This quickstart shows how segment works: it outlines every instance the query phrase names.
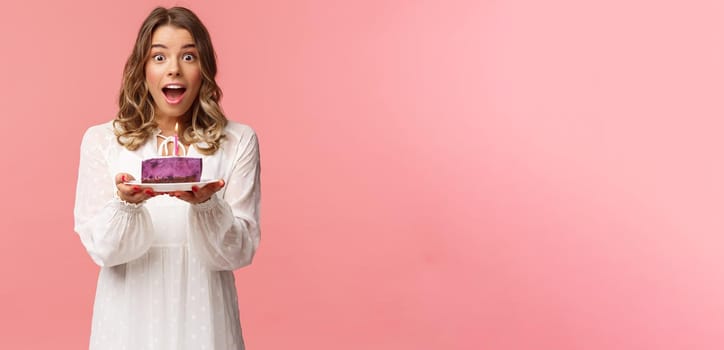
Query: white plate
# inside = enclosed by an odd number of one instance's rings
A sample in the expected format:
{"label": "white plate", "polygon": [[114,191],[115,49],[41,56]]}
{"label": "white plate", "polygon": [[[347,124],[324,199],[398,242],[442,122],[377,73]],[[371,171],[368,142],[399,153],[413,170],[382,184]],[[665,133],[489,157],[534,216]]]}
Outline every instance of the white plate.
{"label": "white plate", "polygon": [[191,191],[192,186],[202,187],[207,184],[212,183],[219,180],[203,180],[199,182],[173,183],[143,183],[136,180],[126,182],[126,184],[132,185],[136,185],[140,186],[144,188],[151,188],[153,191],[158,192],[186,191]]}

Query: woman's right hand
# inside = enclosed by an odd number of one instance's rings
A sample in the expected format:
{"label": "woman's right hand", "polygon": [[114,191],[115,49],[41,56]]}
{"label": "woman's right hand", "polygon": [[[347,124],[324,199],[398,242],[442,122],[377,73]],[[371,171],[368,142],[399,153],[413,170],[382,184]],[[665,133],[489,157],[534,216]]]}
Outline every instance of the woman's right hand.
{"label": "woman's right hand", "polygon": [[124,183],[135,179],[133,176],[127,173],[118,173],[115,177],[115,181],[117,189],[118,197],[122,200],[129,203],[137,204],[155,196],[156,195],[152,189],[147,187],[143,187],[138,185],[131,185]]}

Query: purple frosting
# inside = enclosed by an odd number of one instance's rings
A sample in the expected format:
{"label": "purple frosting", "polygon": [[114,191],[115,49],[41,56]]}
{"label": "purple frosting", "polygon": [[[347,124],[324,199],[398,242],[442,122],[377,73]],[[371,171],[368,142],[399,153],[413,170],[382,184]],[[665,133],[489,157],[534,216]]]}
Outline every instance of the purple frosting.
{"label": "purple frosting", "polygon": [[142,177],[141,181],[144,183],[169,183],[192,182],[199,182],[201,178],[202,166],[202,159],[191,157],[174,157],[163,157],[146,159],[142,161]]}

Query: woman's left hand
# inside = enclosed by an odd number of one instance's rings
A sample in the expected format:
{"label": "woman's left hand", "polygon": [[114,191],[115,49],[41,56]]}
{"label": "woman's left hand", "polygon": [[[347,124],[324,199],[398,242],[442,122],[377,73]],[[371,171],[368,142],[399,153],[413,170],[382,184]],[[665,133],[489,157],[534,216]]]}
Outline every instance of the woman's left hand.
{"label": "woman's left hand", "polygon": [[177,191],[166,193],[169,195],[180,199],[192,204],[196,204],[204,202],[208,200],[219,190],[224,187],[225,183],[223,180],[219,180],[208,184],[202,187],[193,186],[191,191]]}

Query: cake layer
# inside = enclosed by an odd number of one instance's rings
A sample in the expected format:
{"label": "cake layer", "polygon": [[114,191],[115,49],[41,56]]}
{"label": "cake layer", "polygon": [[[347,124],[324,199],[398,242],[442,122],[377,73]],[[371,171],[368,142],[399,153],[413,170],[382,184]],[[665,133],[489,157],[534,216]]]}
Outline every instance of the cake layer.
{"label": "cake layer", "polygon": [[201,180],[202,166],[202,159],[193,157],[179,157],[174,156],[170,157],[162,157],[146,159],[142,161],[142,174],[141,183],[168,183],[191,182],[198,182]]}

